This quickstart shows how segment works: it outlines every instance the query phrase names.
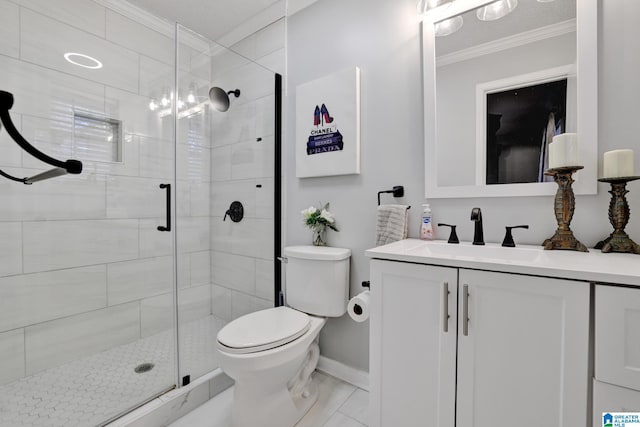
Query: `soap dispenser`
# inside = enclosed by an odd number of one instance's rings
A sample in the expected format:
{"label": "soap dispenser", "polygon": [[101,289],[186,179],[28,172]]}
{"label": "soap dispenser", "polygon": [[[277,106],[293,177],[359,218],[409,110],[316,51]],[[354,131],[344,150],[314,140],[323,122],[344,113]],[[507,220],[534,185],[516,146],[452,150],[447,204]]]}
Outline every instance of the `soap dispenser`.
{"label": "soap dispenser", "polygon": [[431,209],[429,204],[423,204],[423,211],[421,220],[420,235],[420,239],[425,240],[433,240],[434,234]]}

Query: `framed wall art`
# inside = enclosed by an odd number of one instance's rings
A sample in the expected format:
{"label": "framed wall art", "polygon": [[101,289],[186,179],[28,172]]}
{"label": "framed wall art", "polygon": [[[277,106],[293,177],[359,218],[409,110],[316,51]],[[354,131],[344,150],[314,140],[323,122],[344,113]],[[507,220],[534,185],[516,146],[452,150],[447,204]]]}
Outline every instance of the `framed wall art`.
{"label": "framed wall art", "polygon": [[360,70],[357,66],[299,85],[296,89],[296,176],[300,178],[356,174],[360,174]]}

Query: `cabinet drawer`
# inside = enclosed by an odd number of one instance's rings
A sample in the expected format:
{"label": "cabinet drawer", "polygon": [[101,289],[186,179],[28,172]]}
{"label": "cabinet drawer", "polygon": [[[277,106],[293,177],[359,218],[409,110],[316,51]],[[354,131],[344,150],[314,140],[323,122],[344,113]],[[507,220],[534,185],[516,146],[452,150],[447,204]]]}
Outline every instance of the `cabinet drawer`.
{"label": "cabinet drawer", "polygon": [[629,388],[640,391],[640,289],[610,286],[598,285],[596,291],[595,342],[595,375],[596,379],[604,382]]}
{"label": "cabinet drawer", "polygon": [[593,427],[602,427],[602,417],[604,412],[640,412],[640,392],[638,391],[609,384],[594,380],[593,397]]}

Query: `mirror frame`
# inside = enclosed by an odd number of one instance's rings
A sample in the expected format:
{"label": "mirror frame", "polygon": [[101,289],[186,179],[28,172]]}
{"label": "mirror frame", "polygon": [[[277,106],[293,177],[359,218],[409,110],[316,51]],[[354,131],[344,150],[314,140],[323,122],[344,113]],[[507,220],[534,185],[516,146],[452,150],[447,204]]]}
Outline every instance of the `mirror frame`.
{"label": "mirror frame", "polygon": [[[424,115],[425,197],[431,199],[446,198],[497,197],[530,196],[550,196],[556,194],[557,186],[554,182],[535,183],[449,186],[439,186],[437,182],[437,166],[436,87],[436,66],[434,24],[441,21],[491,3],[491,0],[457,0],[436,8],[422,16],[422,46],[424,105]],[[597,52],[598,36],[597,0],[576,0],[576,27],[577,113],[577,132],[579,136],[579,157],[584,169],[575,174],[574,193],[580,195],[590,195],[597,194],[598,149],[597,145],[598,131],[598,56]],[[471,155],[476,156],[481,148],[477,147]],[[476,157],[474,164],[478,161]]]}

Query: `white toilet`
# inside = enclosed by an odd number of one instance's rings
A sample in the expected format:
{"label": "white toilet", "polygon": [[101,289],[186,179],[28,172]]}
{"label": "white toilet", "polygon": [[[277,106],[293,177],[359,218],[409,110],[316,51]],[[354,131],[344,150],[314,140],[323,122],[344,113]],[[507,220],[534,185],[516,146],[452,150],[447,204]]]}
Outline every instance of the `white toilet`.
{"label": "white toilet", "polygon": [[346,312],[349,287],[349,266],[350,250],[341,248],[308,246],[285,247],[286,267],[286,307],[271,308],[248,314],[232,321],[219,331],[217,338],[219,365],[222,370],[235,380],[234,399],[232,409],[232,427],[293,427],[306,413],[317,399],[317,388],[310,375],[316,368],[319,355],[318,336],[328,317],[340,317]]}

